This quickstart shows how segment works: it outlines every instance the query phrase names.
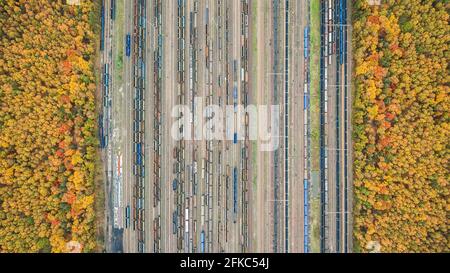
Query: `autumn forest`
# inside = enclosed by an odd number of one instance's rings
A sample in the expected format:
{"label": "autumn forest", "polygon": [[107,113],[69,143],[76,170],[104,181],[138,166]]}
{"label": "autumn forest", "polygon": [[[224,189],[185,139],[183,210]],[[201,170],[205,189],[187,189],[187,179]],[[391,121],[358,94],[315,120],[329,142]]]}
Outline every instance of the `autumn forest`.
{"label": "autumn forest", "polygon": [[353,118],[354,128],[354,236],[357,251],[363,251],[370,240],[379,242],[384,252],[449,252],[448,234],[449,162],[449,139],[450,135],[448,69],[450,30],[448,24],[449,16],[447,12],[450,7],[448,1],[390,1],[378,7],[370,7],[366,1],[355,1],[355,10],[353,14],[353,36],[355,71],[354,114]]}
{"label": "autumn forest", "polygon": [[68,243],[72,241],[80,244],[83,252],[92,251],[95,247],[94,208],[94,165],[98,140],[95,129],[95,83],[94,66],[95,39],[91,22],[96,14],[92,14],[93,4],[86,1],[80,6],[63,5],[60,1],[25,1],[1,0],[0,5],[0,205],[0,252],[66,252]]}

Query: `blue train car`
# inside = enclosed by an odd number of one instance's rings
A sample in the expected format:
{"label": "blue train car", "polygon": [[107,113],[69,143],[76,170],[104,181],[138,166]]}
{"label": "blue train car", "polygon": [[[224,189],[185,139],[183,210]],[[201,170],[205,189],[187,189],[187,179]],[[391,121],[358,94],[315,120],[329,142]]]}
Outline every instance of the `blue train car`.
{"label": "blue train car", "polygon": [[308,109],[309,107],[309,96],[308,94],[304,94],[304,109]]}
{"label": "blue train car", "polygon": [[103,116],[104,115],[100,114],[98,119],[99,129],[99,135],[100,143],[100,147],[103,148],[105,147],[104,130],[103,125]]}
{"label": "blue train car", "polygon": [[237,144],[237,134],[235,131],[233,138],[233,143],[236,144]]}
{"label": "blue train car", "polygon": [[103,51],[104,49],[104,45],[105,27],[105,15],[104,6],[102,2],[101,13],[101,35],[100,46],[100,50]]}
{"label": "blue train car", "polygon": [[107,87],[109,84],[109,77],[108,68],[108,64],[105,64],[104,67],[104,85]]}
{"label": "blue train car", "polygon": [[130,57],[131,53],[131,38],[130,34],[127,34],[126,37],[126,56],[129,57]]}
{"label": "blue train car", "polygon": [[158,47],[162,47],[162,38],[163,40],[162,34],[159,34],[158,37]]}
{"label": "blue train car", "polygon": [[201,253],[205,253],[205,234],[204,230],[202,230],[200,238],[201,240],[201,250],[200,248]]}
{"label": "blue train car", "polygon": [[178,180],[176,179],[174,179],[172,183],[173,191],[176,191],[178,183]]}
{"label": "blue train car", "polygon": [[102,132],[100,133],[102,133],[100,137],[100,144],[102,149],[106,147],[106,140],[104,135],[103,134],[103,129],[102,127]]}
{"label": "blue train car", "polygon": [[141,143],[137,143],[136,148],[136,153],[137,165],[141,165]]}
{"label": "blue train car", "polygon": [[178,229],[178,212],[176,209],[173,213],[172,219],[173,229],[173,234],[176,234]]}
{"label": "blue train car", "polygon": [[111,9],[110,7],[111,13],[111,19],[114,20],[115,20],[116,8],[116,2],[115,0],[111,0]]}
{"label": "blue train car", "polygon": [[339,1],[339,54],[340,64],[343,64],[344,60],[344,48],[345,44],[344,37],[344,26],[345,22],[344,21],[344,17],[345,11],[343,5],[343,1]]}
{"label": "blue train car", "polygon": [[139,253],[143,253],[145,249],[145,243],[143,241],[139,241],[138,244],[138,251]]}
{"label": "blue train car", "polygon": [[304,179],[304,252],[307,253],[309,252],[309,196],[309,187],[308,180],[306,179]]}
{"label": "blue train car", "polygon": [[142,60],[140,60],[140,63],[143,77],[145,80],[145,62]]}
{"label": "blue train car", "polygon": [[140,26],[145,29],[146,25],[146,17],[144,16],[143,15],[140,19]]}
{"label": "blue train car", "polygon": [[127,229],[130,225],[130,207],[128,204],[125,210],[125,226]]}
{"label": "blue train car", "polygon": [[234,112],[237,112],[237,102],[238,92],[236,84],[233,88],[233,98]]}
{"label": "blue train car", "polygon": [[205,19],[204,17],[205,22],[208,22],[209,20],[209,10],[210,9],[206,8],[205,13]]}
{"label": "blue train car", "polygon": [[306,58],[310,57],[308,56],[309,52],[308,48],[309,44],[309,27],[305,27],[304,32],[304,57]]}
{"label": "blue train car", "polygon": [[237,211],[237,198],[238,200],[237,192],[238,182],[237,167],[234,167],[233,172],[233,211],[236,215]]}

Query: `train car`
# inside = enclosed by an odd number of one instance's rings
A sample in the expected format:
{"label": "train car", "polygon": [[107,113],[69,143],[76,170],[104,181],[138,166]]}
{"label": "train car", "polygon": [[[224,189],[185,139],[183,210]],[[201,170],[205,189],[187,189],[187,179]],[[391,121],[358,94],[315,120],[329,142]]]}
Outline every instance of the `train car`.
{"label": "train car", "polygon": [[309,107],[309,95],[305,93],[304,96],[304,109],[308,109]]}
{"label": "train car", "polygon": [[238,92],[236,84],[233,88],[233,98],[234,112],[237,112],[237,102]]}
{"label": "train car", "polygon": [[128,34],[126,36],[126,56],[129,57],[130,57],[131,53],[131,36],[132,35]]}
{"label": "train car", "polygon": [[[134,232],[137,228],[137,217],[135,216],[133,220],[133,230]],[[135,210],[136,211],[135,207],[133,205],[133,215]]]}
{"label": "train car", "polygon": [[309,27],[305,27],[304,32],[304,57],[307,58],[309,57],[309,46],[308,48],[309,44]]}
{"label": "train car", "polygon": [[172,221],[173,227],[173,234],[176,234],[178,230],[178,212],[176,209],[173,213]]}
{"label": "train car", "polygon": [[103,116],[104,115],[100,114],[98,119],[99,127],[99,132],[100,146],[101,148],[105,148],[105,140],[103,124]]}
{"label": "train car", "polygon": [[344,1],[339,1],[339,56],[340,64],[343,64],[344,62],[344,53],[345,41],[344,36],[345,28],[344,30],[345,22],[345,14],[346,12],[344,7],[343,4]]}
{"label": "train car", "polygon": [[111,9],[110,7],[111,13],[111,19],[114,20],[115,20],[116,14],[116,2],[115,0],[111,0]]}
{"label": "train car", "polygon": [[205,22],[208,22],[209,20],[209,8],[206,8],[205,11],[205,17],[204,18]]}
{"label": "train car", "polygon": [[141,165],[141,143],[137,143],[136,146],[136,155],[137,165]]}
{"label": "train car", "polygon": [[187,208],[185,208],[185,233],[189,233],[189,209]]}
{"label": "train car", "polygon": [[306,179],[304,179],[304,253],[308,253],[309,251],[309,196],[308,198],[309,192],[309,187],[308,180]]}
{"label": "train car", "polygon": [[158,47],[162,47],[163,39],[163,38],[162,34],[159,34],[158,37]]}
{"label": "train car", "polygon": [[198,182],[197,184],[198,176],[198,175],[194,173],[192,176],[192,194],[195,195],[197,194],[197,188]]}
{"label": "train car", "polygon": [[139,241],[138,244],[138,252],[143,253],[145,250],[145,243],[143,241]]}
{"label": "train car", "polygon": [[146,27],[146,18],[145,16],[141,16],[140,19],[140,25],[144,30]]}
{"label": "train car", "polygon": [[109,85],[109,77],[108,68],[108,64],[104,64],[104,84],[107,88]]}
{"label": "train car", "polygon": [[178,184],[178,180],[175,178],[172,183],[173,191],[176,191],[177,189]]}
{"label": "train car", "polygon": [[104,6],[102,3],[101,12],[101,33],[100,46],[100,50],[103,51],[104,49],[104,45],[105,27],[105,13]]}
{"label": "train car", "polygon": [[202,230],[200,238],[201,243],[200,248],[201,253],[205,253],[205,234],[204,230]]}
{"label": "train car", "polygon": [[[237,214],[237,198],[238,200],[237,192],[238,182],[237,167],[234,167],[233,172],[233,210],[234,214]],[[235,220],[233,221],[236,221],[236,217]]]}
{"label": "train car", "polygon": [[125,209],[125,227],[128,228],[129,228],[130,224],[130,207],[128,204],[127,207]]}

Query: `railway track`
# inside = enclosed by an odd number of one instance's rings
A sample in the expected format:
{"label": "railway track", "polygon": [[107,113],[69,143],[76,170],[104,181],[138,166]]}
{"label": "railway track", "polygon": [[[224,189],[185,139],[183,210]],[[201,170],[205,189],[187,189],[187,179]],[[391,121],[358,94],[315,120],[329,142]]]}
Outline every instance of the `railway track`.
{"label": "railway track", "polygon": [[304,197],[303,202],[303,252],[308,253],[310,249],[310,242],[309,238],[310,234],[310,200],[311,178],[311,124],[310,101],[311,94],[310,87],[310,11],[310,3],[308,0],[307,8],[308,12],[307,25],[304,29],[303,38],[304,50],[303,54],[304,58],[304,84],[303,88],[304,94],[303,100],[304,104],[303,110],[304,120],[304,146],[303,144],[304,152],[304,167],[303,190]]}
{"label": "railway track", "polygon": [[[248,176],[249,146],[249,126],[248,122],[249,118],[247,111],[244,118],[245,122],[243,145],[241,145],[241,178],[242,182],[241,191],[242,201],[241,199],[242,209],[241,207],[242,219],[241,227],[242,235],[242,252],[246,252],[249,246],[248,235]],[[246,108],[248,105],[249,90],[248,85],[248,28],[249,5],[248,0],[241,0],[241,40],[241,87],[242,93],[241,104]]]}
{"label": "railway track", "polygon": [[102,109],[99,118],[100,123],[99,126],[100,146],[102,150],[105,163],[105,179],[106,203],[107,213],[110,217],[106,227],[106,232],[111,240],[107,243],[106,247],[113,251],[122,251],[118,236],[122,227],[119,218],[120,211],[117,211],[117,206],[120,200],[118,200],[117,179],[117,173],[115,173],[113,149],[115,144],[112,137],[113,135],[112,121],[113,117],[112,108],[114,80],[113,73],[113,46],[112,42],[114,34],[114,6],[112,1],[104,0],[101,6],[101,26],[100,49],[102,53],[102,70],[101,74],[102,90]]}
{"label": "railway track", "polygon": [[285,23],[285,27],[284,64],[284,114],[285,112],[284,121],[284,168],[285,204],[285,210],[284,214],[285,220],[285,252],[288,253],[289,251],[289,121],[290,123],[289,114],[289,99],[290,101],[289,92],[289,0],[285,0],[285,10],[284,15]]}
{"label": "railway track", "polygon": [[[252,234],[254,224],[249,216],[255,212],[249,201],[252,197],[251,168],[249,164],[251,159],[249,121],[249,112],[240,110],[250,105],[249,98],[253,96],[249,87],[249,0],[241,0],[235,3],[222,0],[207,1],[191,0],[178,0],[166,5],[162,0],[133,0],[127,10],[131,12],[127,17],[133,20],[125,38],[127,42],[126,55],[131,61],[131,93],[125,96],[132,96],[132,116],[127,123],[132,123],[132,145],[129,162],[133,173],[131,182],[126,184],[132,192],[129,203],[125,210],[126,246],[128,251],[179,252],[248,252],[253,250]],[[274,73],[273,90],[268,101],[285,108],[280,126],[282,133],[282,149],[275,151],[267,163],[273,174],[269,181],[274,202],[268,214],[273,221],[272,246],[268,240],[267,246],[275,252],[291,252],[289,240],[296,236],[297,231],[292,229],[295,220],[289,218],[296,213],[291,208],[296,192],[294,177],[290,177],[292,160],[290,124],[294,118],[290,116],[291,100],[295,95],[290,84],[292,80],[290,70],[291,55],[290,45],[295,38],[290,37],[291,1],[271,0],[273,26],[273,66],[269,69]],[[223,108],[228,105],[234,105],[231,139],[217,141],[213,140],[188,141],[184,139],[173,141],[166,139],[170,126],[170,112],[174,104],[187,105],[193,113],[187,117],[180,111],[175,119],[182,135],[187,134],[194,126],[196,118],[200,118],[193,106],[198,95],[206,99],[206,106],[217,104]],[[108,148],[110,110],[108,110],[111,66],[105,62],[102,73],[104,109],[100,120],[102,147]],[[299,203],[298,210],[303,206],[303,227],[305,253],[309,248],[309,230],[310,152],[305,152],[305,159],[303,186],[304,204]],[[310,149],[309,108],[309,38],[307,27],[304,31],[305,51],[304,112],[305,151]],[[153,72],[153,79],[147,79],[148,69]],[[150,12],[152,25],[146,22]],[[107,49],[107,43],[102,39],[103,48]],[[147,44],[151,44],[151,51],[147,51]],[[164,18],[169,15],[177,15],[172,18]],[[153,67],[147,68],[147,60]],[[108,0],[115,5],[116,0]]]}
{"label": "railway track", "polygon": [[160,205],[161,199],[161,145],[162,131],[161,124],[162,120],[161,113],[162,78],[162,56],[163,52],[162,13],[162,0],[154,0],[154,24],[156,40],[156,45],[153,52],[153,69],[154,73],[153,78],[154,89],[153,92],[153,109],[154,113],[153,128],[153,137],[154,135],[153,144],[153,207],[157,212],[153,219],[153,252],[157,253],[161,252],[161,220],[160,222],[161,209]]}
{"label": "railway track", "polygon": [[343,252],[348,252],[348,186],[348,133],[348,112],[347,63],[347,5],[346,0],[335,0],[335,10],[334,17],[336,43],[336,53],[337,63],[336,76],[337,99],[336,108],[338,113],[336,121],[336,137],[337,141],[336,154],[336,197],[336,251]]}
{"label": "railway track", "polygon": [[133,130],[133,152],[134,156],[133,169],[133,174],[135,179],[135,183],[133,189],[133,201],[132,205],[133,227],[137,234],[137,246],[138,252],[144,252],[145,248],[145,216],[144,218],[145,209],[145,154],[145,101],[144,97],[146,92],[145,84],[146,54],[146,0],[135,0],[134,5],[134,31],[133,35],[134,45],[132,58],[133,62],[133,82],[134,92],[133,115],[133,121],[134,125]]}
{"label": "railway track", "polygon": [[[177,142],[177,149],[174,154],[176,165],[174,171],[177,180],[176,197],[176,208],[173,214],[174,233],[177,235],[177,250],[182,251],[189,252],[189,207],[185,204],[189,202],[186,199],[186,192],[187,185],[184,174],[185,162],[184,158],[185,146],[185,141],[182,139]],[[178,0],[177,3],[177,103],[184,106],[185,100],[185,64],[184,60],[185,52],[185,45],[186,5],[184,0]],[[178,113],[180,133],[184,135],[184,128],[181,122],[183,118],[181,112]]]}
{"label": "railway track", "polygon": [[[273,71],[274,75],[273,88],[274,89],[273,96],[273,104],[278,106],[279,102],[278,86],[279,60],[278,62],[279,56],[278,26],[279,22],[279,1],[273,0],[272,2],[273,30],[273,45],[274,49],[273,62]],[[279,214],[279,208],[278,200],[281,200],[279,192],[279,159],[280,155],[279,155],[278,149],[274,151],[273,162],[274,169],[273,190],[273,220],[274,224],[273,229],[273,252],[275,253],[279,252],[278,238],[279,226],[278,228]]]}
{"label": "railway track", "polygon": [[[321,252],[348,252],[349,226],[348,212],[349,208],[348,193],[348,128],[349,124],[348,107],[348,92],[347,33],[347,0],[322,0],[321,5],[321,129],[321,225],[320,231],[321,237]],[[334,135],[329,131],[328,116],[330,112],[328,101],[330,89],[335,91],[335,102],[333,111],[336,115],[334,126],[335,130]],[[334,186],[330,196],[328,161],[332,159],[327,152],[332,150],[335,154],[335,173],[333,174]],[[335,76],[335,81],[330,84],[330,76]],[[333,136],[335,140],[329,143],[328,138]],[[337,147],[329,147],[333,142]],[[334,228],[334,232],[330,230],[330,226]]]}

